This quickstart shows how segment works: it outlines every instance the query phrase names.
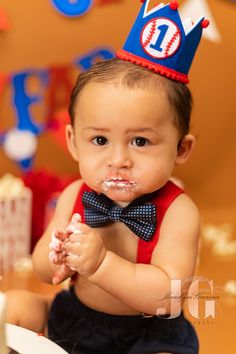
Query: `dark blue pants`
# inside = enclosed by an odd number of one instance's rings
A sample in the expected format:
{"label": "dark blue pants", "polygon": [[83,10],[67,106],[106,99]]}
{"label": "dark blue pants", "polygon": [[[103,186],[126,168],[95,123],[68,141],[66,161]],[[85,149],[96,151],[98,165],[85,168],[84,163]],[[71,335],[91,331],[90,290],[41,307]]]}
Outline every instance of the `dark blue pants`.
{"label": "dark blue pants", "polygon": [[70,290],[59,293],[54,300],[49,314],[48,327],[49,338],[66,350],[69,354],[149,354],[167,352],[177,354],[198,354],[198,340],[195,331],[189,322],[184,318],[183,314],[174,319],[161,318],[156,316],[150,318],[146,318],[141,316],[123,316],[111,315],[99,312],[89,308],[80,302],[76,296],[73,287]]}

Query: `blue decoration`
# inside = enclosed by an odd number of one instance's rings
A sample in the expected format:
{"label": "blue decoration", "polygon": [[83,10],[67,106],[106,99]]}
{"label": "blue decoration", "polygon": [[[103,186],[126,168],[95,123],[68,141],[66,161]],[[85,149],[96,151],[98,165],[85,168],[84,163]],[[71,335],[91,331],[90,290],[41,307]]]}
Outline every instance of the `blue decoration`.
{"label": "blue decoration", "polygon": [[27,159],[24,159],[20,161],[18,161],[19,166],[23,169],[21,170],[27,171],[31,170],[33,163],[34,158],[33,156]]}
{"label": "blue decoration", "polygon": [[76,17],[81,16],[87,12],[90,8],[92,6],[93,0],[51,0],[53,4],[59,12],[66,16],[72,17]]}
{"label": "blue decoration", "polygon": [[106,60],[110,59],[114,57],[114,51],[108,48],[97,48],[92,51],[88,52],[87,54],[80,57],[76,58],[75,63],[76,66],[80,67],[80,70],[82,67],[82,71],[86,71],[87,70],[94,64],[96,60],[100,59],[102,60]]}
{"label": "blue decoration", "polygon": [[5,134],[1,132],[0,133],[0,144],[1,146],[4,142]]}
{"label": "blue decoration", "polygon": [[[43,102],[45,99],[45,91],[49,91],[49,84],[51,80],[52,71],[48,69],[41,70],[33,69],[29,69],[10,75],[9,83],[12,89],[12,102],[15,121],[11,129],[4,131],[0,130],[0,144],[3,148],[7,156],[12,160],[24,171],[32,169],[34,161],[34,156],[37,149],[37,136],[50,128],[47,120],[51,117],[44,116],[45,120],[42,124],[37,123],[31,109],[33,105],[45,105],[45,112],[50,109],[46,106],[51,102]],[[104,47],[96,48],[76,58],[74,64],[82,71],[86,70],[97,61],[110,59],[114,57],[114,50]],[[39,81],[40,89],[37,94],[30,92],[30,87],[29,83],[33,76],[35,78]]]}
{"label": "blue decoration", "polygon": [[47,78],[44,71],[29,70],[13,75],[12,79],[13,93],[13,102],[16,113],[18,120],[16,127],[20,130],[28,130],[37,135],[45,129],[45,125],[39,125],[33,122],[33,119],[31,115],[30,108],[31,105],[42,101],[42,97],[40,95],[36,96],[30,96],[27,91],[26,88],[27,79],[32,76],[37,76],[46,88]]}

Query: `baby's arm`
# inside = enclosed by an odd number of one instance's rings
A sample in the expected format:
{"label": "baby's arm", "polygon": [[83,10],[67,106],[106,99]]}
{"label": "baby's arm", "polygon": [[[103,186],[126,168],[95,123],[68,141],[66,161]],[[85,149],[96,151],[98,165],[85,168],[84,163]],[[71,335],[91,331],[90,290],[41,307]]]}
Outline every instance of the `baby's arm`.
{"label": "baby's arm", "polygon": [[[168,210],[163,221],[161,228],[159,241],[152,255],[151,264],[135,264],[122,258],[109,250],[105,250],[96,232],[83,225],[81,229],[83,234],[76,239],[82,244],[75,246],[73,243],[74,236],[71,237],[71,241],[67,247],[70,252],[79,254],[78,258],[69,255],[67,264],[75,268],[93,283],[118,299],[125,304],[140,312],[152,314],[156,314],[159,309],[165,307],[167,314],[171,310],[169,297],[171,289],[171,280],[178,280],[185,281],[193,276],[196,262],[200,219],[198,211],[195,205],[186,195],[182,194],[174,201]],[[176,299],[172,313],[179,310],[179,299]],[[182,289],[182,293],[186,291],[190,283],[186,281],[186,285]]]}
{"label": "baby's arm", "polygon": [[[50,245],[52,241],[52,235],[54,230],[58,230],[57,236],[59,236],[61,231],[67,228],[70,222],[73,208],[75,201],[77,195],[82,182],[80,181],[76,181],[71,184],[63,191],[58,200],[53,219],[52,220],[44,233],[37,243],[32,256],[34,268],[36,272],[43,281],[51,283],[55,274],[59,274],[61,271],[61,280],[63,280],[62,276],[64,273],[64,279],[70,277],[74,272],[68,267],[65,268],[65,266],[61,264],[60,260],[54,258],[54,262],[52,263],[53,254],[49,260],[49,254],[52,250],[50,250]],[[60,247],[58,241],[56,247]]]}

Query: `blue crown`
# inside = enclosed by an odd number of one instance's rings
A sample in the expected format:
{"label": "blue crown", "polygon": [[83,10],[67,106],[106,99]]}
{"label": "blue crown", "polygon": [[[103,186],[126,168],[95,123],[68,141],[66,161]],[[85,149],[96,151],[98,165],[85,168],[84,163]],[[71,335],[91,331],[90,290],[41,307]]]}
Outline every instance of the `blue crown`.
{"label": "blue crown", "polygon": [[178,10],[178,5],[177,1],[173,1],[166,5],[162,3],[156,6],[152,9],[148,10],[149,0],[141,0],[143,4],[136,20],[131,30],[122,50],[119,50],[116,54],[117,57],[123,60],[129,61],[147,68],[167,77],[185,84],[189,82],[188,77],[188,73],[194,56],[202,35],[202,29],[208,26],[209,22],[202,17],[195,24],[189,18],[182,23]]}

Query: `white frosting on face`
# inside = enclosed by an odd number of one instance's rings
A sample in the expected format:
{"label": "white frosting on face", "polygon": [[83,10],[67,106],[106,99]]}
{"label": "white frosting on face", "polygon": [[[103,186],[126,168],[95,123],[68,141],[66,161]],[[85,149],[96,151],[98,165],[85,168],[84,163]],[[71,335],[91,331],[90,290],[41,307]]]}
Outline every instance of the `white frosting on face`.
{"label": "white frosting on face", "polygon": [[114,177],[109,178],[105,180],[104,180],[101,186],[102,188],[105,192],[109,191],[109,189],[122,189],[125,191],[133,191],[137,190],[137,182],[131,179],[126,179],[120,176],[116,176]]}

